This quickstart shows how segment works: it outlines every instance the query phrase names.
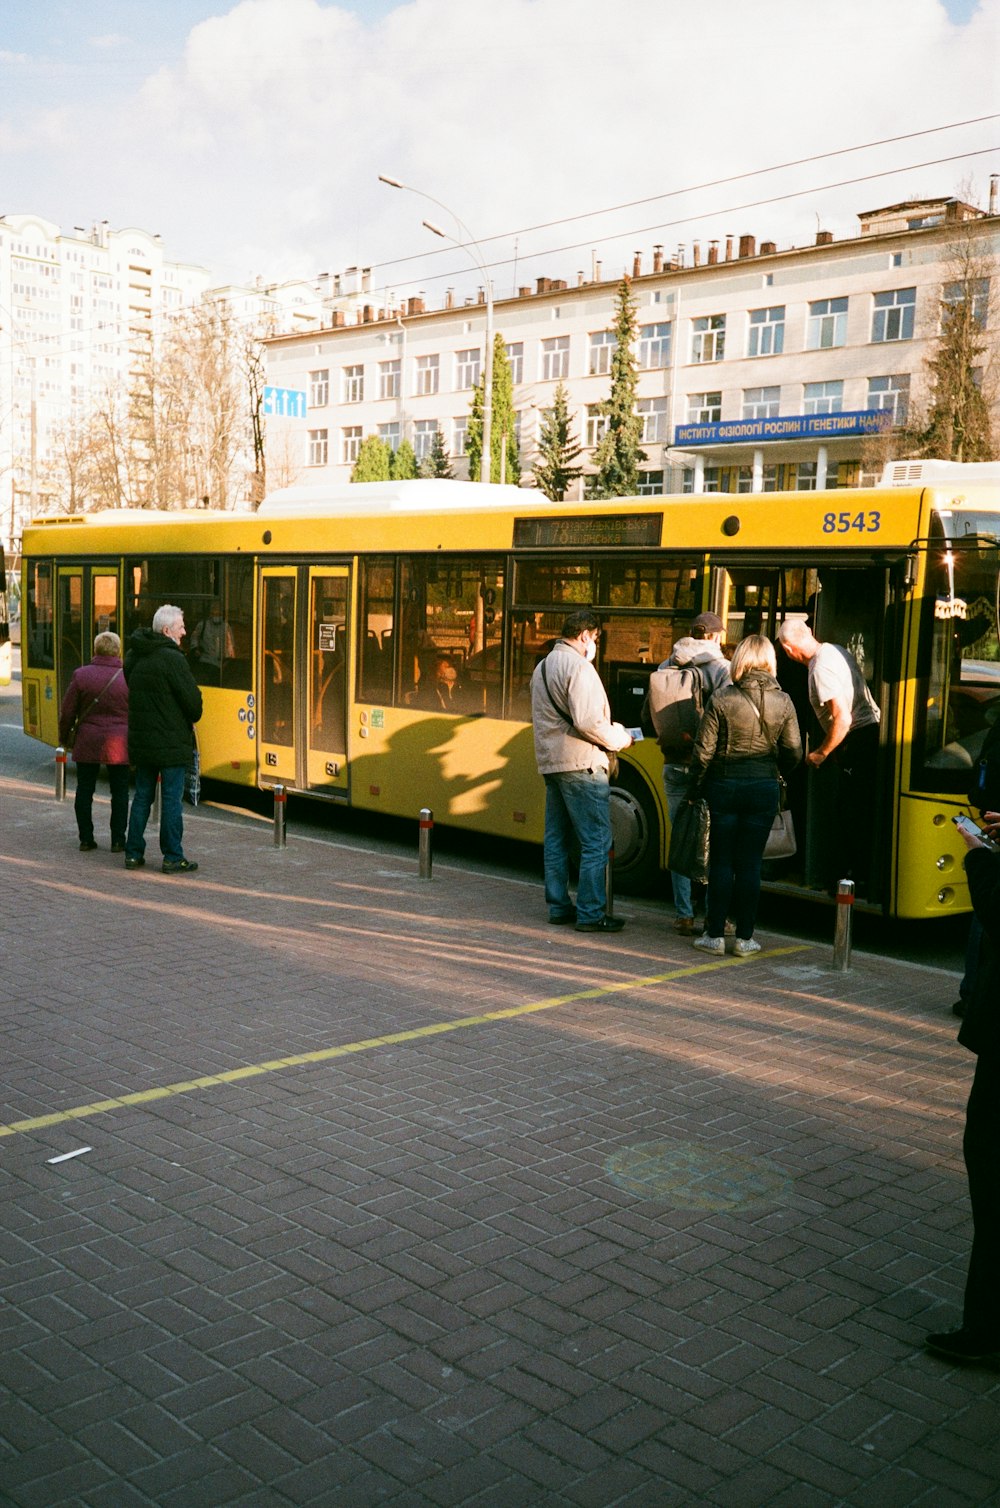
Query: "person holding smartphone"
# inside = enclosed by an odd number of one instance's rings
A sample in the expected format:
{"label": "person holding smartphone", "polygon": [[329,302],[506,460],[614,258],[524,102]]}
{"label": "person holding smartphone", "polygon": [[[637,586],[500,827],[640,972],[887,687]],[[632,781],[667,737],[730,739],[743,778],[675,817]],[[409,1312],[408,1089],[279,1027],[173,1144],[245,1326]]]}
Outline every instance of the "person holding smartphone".
{"label": "person holding smartphone", "polygon": [[981,952],[974,987],[957,1040],[976,1055],[977,1061],[967,1109],[963,1148],[969,1184],[974,1232],[967,1277],[961,1328],[951,1332],[930,1334],[925,1338],[928,1351],[952,1361],[993,1366],[1000,1364],[1000,855],[993,841],[1000,837],[1000,813],[990,811],[983,814],[984,831],[968,820],[955,819],[968,851],[964,862],[974,911],[982,929]]}

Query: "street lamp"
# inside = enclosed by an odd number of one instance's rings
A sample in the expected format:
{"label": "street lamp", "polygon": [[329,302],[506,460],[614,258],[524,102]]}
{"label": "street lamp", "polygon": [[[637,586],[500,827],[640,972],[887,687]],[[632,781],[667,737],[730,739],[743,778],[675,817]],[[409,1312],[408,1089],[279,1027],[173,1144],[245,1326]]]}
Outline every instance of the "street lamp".
{"label": "street lamp", "polygon": [[492,284],[481,249],[462,220],[447,206],[430,195],[387,175],[379,174],[377,179],[391,187],[411,192],[436,205],[452,218],[465,239],[461,241],[427,219],[422,222],[425,228],[459,248],[466,251],[483,276],[486,296],[486,343],[484,385],[482,449],[480,471],[480,481],[490,481],[493,371],[494,317]]}

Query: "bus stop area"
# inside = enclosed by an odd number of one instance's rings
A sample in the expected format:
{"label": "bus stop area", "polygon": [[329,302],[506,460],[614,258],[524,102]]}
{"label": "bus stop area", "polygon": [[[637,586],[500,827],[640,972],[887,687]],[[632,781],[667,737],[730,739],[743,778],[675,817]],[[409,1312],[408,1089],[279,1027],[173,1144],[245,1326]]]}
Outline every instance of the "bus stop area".
{"label": "bus stop area", "polygon": [[666,905],[619,897],[627,930],[610,938],[547,925],[540,883],[490,867],[487,839],[477,861],[437,860],[429,881],[405,844],[290,828],[286,848],[275,847],[270,822],[205,808],[186,813],[185,847],[198,873],[163,877],[152,837],[146,869],[129,873],[107,847],[106,804],[97,803],[99,851],[78,853],[71,807],[42,786],[0,774],[3,899],[0,1314],[0,1500],[24,1508],[64,1505],[398,1505],[789,1507],[1000,1504],[999,1374],[937,1361],[922,1350],[923,1333],[958,1325],[971,1224],[960,1142],[973,1059],[955,1043],[955,975],[854,950],[850,971],[834,972],[830,947],[762,931],[758,957],[712,959],[673,934]]}

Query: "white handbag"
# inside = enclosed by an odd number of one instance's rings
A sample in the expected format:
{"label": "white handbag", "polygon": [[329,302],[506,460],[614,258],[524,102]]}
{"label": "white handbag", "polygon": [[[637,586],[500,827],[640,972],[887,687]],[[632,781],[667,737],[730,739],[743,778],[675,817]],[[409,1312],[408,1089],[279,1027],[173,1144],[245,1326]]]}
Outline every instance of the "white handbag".
{"label": "white handbag", "polygon": [[775,815],[764,850],[763,859],[776,859],[792,857],[798,852],[794,825],[791,811],[783,810]]}

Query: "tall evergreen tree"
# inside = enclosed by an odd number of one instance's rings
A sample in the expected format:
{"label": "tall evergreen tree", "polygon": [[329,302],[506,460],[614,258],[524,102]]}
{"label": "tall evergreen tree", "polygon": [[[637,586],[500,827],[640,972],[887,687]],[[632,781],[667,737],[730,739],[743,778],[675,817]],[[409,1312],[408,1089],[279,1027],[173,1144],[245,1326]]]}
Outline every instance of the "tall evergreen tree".
{"label": "tall evergreen tree", "polygon": [[616,298],[615,331],[617,343],[611,365],[611,389],[609,398],[602,407],[608,418],[608,427],[594,454],[597,471],[593,489],[594,496],[609,497],[635,495],[639,485],[639,464],[647,459],[640,445],[642,421],[636,410],[637,366],[632,347],[636,333],[636,303],[631,294],[630,280],[627,276],[622,279]]}
{"label": "tall evergreen tree", "polygon": [[[517,485],[520,477],[520,467],[513,401],[513,381],[503,335],[496,333],[494,337],[493,360],[493,379],[491,405],[490,481]],[[484,370],[473,396],[468,427],[467,450],[470,480],[480,481],[483,435],[483,420],[485,377]]]}
{"label": "tall evergreen tree", "polygon": [[378,435],[372,434],[365,437],[360,447],[357,459],[351,473],[351,482],[363,482],[386,481],[390,479],[392,455],[390,448]]}
{"label": "tall evergreen tree", "polygon": [[927,364],[931,380],[931,396],[926,425],[917,434],[917,454],[968,463],[993,459],[996,454],[989,399],[996,375],[987,356],[987,333],[991,287],[995,285],[996,265],[976,255],[969,237],[954,247],[948,269],[954,276],[944,285],[939,340]]}
{"label": "tall evergreen tree", "polygon": [[533,472],[535,485],[552,501],[563,501],[567,488],[580,475],[581,467],[574,465],[581,452],[581,446],[572,433],[567,391],[561,380],[555,391],[553,407],[544,417],[539,436],[539,457]]}
{"label": "tall evergreen tree", "polygon": [[442,432],[439,425],[435,430],[429,455],[420,464],[419,471],[420,477],[452,479],[454,475],[451,463],[451,457],[445,448]]}
{"label": "tall evergreen tree", "polygon": [[418,465],[412,445],[408,440],[403,440],[393,455],[391,461],[391,479],[396,480],[415,479],[418,475]]}

